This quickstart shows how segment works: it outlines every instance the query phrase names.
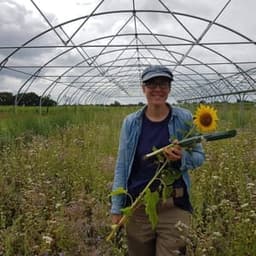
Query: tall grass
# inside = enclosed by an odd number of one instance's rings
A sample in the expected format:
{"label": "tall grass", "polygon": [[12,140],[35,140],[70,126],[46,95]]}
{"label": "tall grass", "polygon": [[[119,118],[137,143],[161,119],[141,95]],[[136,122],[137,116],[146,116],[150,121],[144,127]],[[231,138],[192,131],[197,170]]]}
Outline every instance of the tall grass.
{"label": "tall grass", "polygon": [[[81,106],[63,106],[65,107],[46,108],[43,110],[42,115],[39,114],[39,110],[35,107],[34,108],[30,107],[29,108],[19,107],[16,113],[9,107],[4,107],[0,108],[0,145],[1,145],[15,141],[17,137],[21,137],[28,141],[35,135],[40,135],[47,136],[56,132],[57,129],[68,127],[72,125],[77,125],[87,123],[92,123],[95,125],[102,123],[111,122],[112,118],[109,114],[113,112],[113,107],[97,107],[89,106],[85,107]],[[119,112],[121,115],[122,112],[127,113],[125,108],[121,108]],[[110,120],[106,120],[107,117]]]}
{"label": "tall grass", "polygon": [[193,182],[192,193],[195,209],[193,221],[193,233],[192,240],[195,251],[193,255],[256,255],[256,192],[256,171],[255,150],[256,142],[253,130],[245,131],[239,129],[237,137],[229,141],[220,141],[211,143],[206,145],[207,160],[203,167],[192,173]]}
{"label": "tall grass", "polygon": [[[110,220],[108,196],[112,181],[121,123],[124,116],[136,109],[127,107],[116,108],[112,107],[66,107],[47,110],[41,116],[33,109],[20,109],[15,117],[11,112],[0,112],[2,137],[9,138],[3,141],[0,153],[0,255],[14,256],[21,255],[73,255],[91,256],[96,255],[113,256],[124,255],[126,250],[122,241],[116,244],[106,243],[105,238],[109,231]],[[211,255],[232,256],[256,255],[256,215],[255,211],[256,199],[255,129],[256,123],[253,105],[248,106],[243,117],[243,125],[238,126],[237,115],[240,109],[240,105],[217,105],[221,122],[220,129],[238,128],[238,135],[234,139],[212,142],[204,145],[208,159],[201,168],[191,173],[192,181],[192,199],[195,210],[190,235],[190,255],[195,256]]]}
{"label": "tall grass", "polygon": [[[107,255],[113,255],[114,248],[104,248],[104,239],[108,225],[109,201],[108,194],[110,190],[116,152],[118,144],[118,137],[122,118],[132,109],[90,108],[84,108],[77,114],[73,109],[46,117],[49,122],[54,119],[52,129],[47,132],[45,137],[41,130],[44,125],[40,126],[28,124],[30,115],[38,122],[45,117],[38,117],[30,113],[26,113],[23,119],[17,120],[19,127],[15,122],[11,125],[10,118],[6,124],[10,124],[14,142],[4,144],[1,151],[0,162],[0,255],[57,255],[62,253],[66,255],[89,255],[97,251],[98,255],[104,255],[103,249],[109,251]],[[28,127],[32,134],[28,140],[27,131]],[[62,117],[66,121],[62,123]],[[77,119],[68,118],[72,116]]]}

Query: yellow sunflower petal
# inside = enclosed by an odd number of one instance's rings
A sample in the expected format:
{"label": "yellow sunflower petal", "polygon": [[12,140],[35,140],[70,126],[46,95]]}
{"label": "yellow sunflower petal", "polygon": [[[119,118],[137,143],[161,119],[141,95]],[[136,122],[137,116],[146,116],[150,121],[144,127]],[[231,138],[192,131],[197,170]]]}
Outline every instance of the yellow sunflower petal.
{"label": "yellow sunflower petal", "polygon": [[208,132],[215,131],[217,128],[217,120],[218,122],[217,110],[210,106],[200,104],[195,113],[194,119],[194,123],[199,131],[204,132]]}

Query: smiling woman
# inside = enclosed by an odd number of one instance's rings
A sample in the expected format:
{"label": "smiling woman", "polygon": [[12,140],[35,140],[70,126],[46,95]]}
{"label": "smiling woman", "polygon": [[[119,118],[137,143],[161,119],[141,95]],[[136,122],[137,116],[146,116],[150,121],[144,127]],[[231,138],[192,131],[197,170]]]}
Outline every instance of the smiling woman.
{"label": "smiling woman", "polygon": [[[171,139],[175,143],[182,139],[180,131],[188,132],[191,127],[187,124],[192,122],[192,114],[187,110],[169,105],[166,101],[170,92],[170,85],[173,78],[172,72],[166,66],[156,65],[148,66],[141,74],[142,88],[147,100],[147,105],[138,111],[127,116],[124,120],[121,132],[120,142],[115,172],[113,187],[113,191],[119,188],[128,191],[129,196],[113,194],[111,211],[112,215],[112,220],[114,227],[123,225],[124,218],[122,209],[131,205],[133,201],[139,200],[145,189],[149,188],[152,193],[164,194],[158,180],[149,183],[158,172],[158,165],[155,157],[147,158],[143,157],[154,149],[152,148],[160,148],[168,145]],[[177,252],[181,255],[185,255],[186,247],[186,242],[179,237],[186,235],[184,231],[176,230],[175,226],[179,221],[189,227],[192,206],[189,199],[189,181],[188,170],[197,167],[203,163],[204,157],[201,144],[193,145],[188,155],[178,144],[173,147],[165,151],[166,164],[168,161],[167,173],[174,171],[179,174],[169,185],[174,192],[168,196],[166,201],[161,198],[162,201],[157,204],[158,214],[158,221],[153,230],[147,215],[148,212],[144,205],[138,206],[133,212],[126,226],[129,255],[166,256]]]}

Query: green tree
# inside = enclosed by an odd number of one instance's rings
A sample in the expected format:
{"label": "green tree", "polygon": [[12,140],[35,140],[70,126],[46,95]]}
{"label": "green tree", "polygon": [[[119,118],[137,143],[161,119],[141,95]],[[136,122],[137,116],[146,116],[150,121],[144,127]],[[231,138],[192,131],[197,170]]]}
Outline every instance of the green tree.
{"label": "green tree", "polygon": [[13,103],[13,94],[9,92],[1,92],[0,95],[0,105],[12,105]]}

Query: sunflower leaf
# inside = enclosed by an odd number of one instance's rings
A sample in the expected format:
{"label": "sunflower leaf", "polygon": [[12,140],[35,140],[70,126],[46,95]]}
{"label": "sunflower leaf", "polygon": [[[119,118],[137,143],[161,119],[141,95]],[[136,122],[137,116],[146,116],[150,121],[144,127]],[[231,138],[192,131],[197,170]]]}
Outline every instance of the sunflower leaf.
{"label": "sunflower leaf", "polygon": [[182,174],[176,171],[170,170],[163,170],[165,171],[163,177],[161,178],[166,185],[167,186],[169,186],[173,184],[175,180],[177,180],[181,175]]}
{"label": "sunflower leaf", "polygon": [[114,196],[118,195],[127,194],[127,190],[126,190],[122,187],[118,187],[118,188],[110,193],[110,196]]}
{"label": "sunflower leaf", "polygon": [[124,215],[128,216],[128,217],[132,215],[133,211],[132,207],[130,206],[124,208],[122,208],[121,211]]}
{"label": "sunflower leaf", "polygon": [[[165,159],[163,154],[157,154],[156,156],[158,164],[159,163],[163,163]],[[157,150],[158,149],[154,146],[152,149],[153,152]]]}
{"label": "sunflower leaf", "polygon": [[144,197],[145,211],[149,218],[149,220],[151,223],[153,231],[156,227],[158,220],[157,209],[157,204],[159,201],[159,195],[158,191],[151,192],[149,188],[148,188],[145,193]]}

